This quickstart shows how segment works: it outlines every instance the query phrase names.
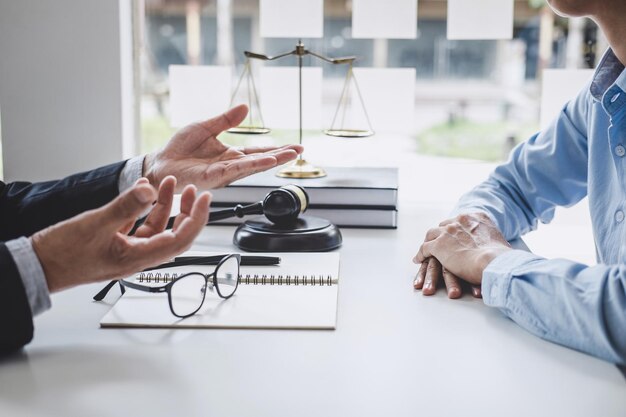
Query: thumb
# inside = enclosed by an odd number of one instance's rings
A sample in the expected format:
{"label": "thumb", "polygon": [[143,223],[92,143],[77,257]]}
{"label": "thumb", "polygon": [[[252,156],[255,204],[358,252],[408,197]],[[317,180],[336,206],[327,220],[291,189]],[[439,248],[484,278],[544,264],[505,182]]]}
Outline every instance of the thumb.
{"label": "thumb", "polygon": [[131,221],[135,221],[156,199],[157,195],[156,191],[151,185],[144,183],[139,183],[123,193],[111,202],[102,208],[102,226],[116,230],[120,228]]}
{"label": "thumb", "polygon": [[200,123],[204,127],[210,131],[213,136],[217,136],[220,133],[232,127],[238,126],[245,118],[248,112],[248,107],[242,104],[231,109],[221,115]]}

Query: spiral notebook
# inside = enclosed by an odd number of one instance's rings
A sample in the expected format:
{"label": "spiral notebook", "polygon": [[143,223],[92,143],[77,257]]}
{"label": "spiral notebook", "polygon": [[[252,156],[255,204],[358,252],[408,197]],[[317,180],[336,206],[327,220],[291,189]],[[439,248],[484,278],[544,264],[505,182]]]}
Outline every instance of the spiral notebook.
{"label": "spiral notebook", "polygon": [[[166,293],[149,293],[128,289],[99,323],[102,327],[177,328],[254,328],[277,329],[335,329],[336,324],[339,276],[339,253],[278,253],[264,255],[281,257],[281,264],[274,266],[241,266],[238,289],[233,297],[224,300],[213,294],[208,294],[200,311],[195,315],[185,319],[181,319],[171,314]],[[214,266],[188,266],[152,271],[128,278],[149,285],[161,285],[182,273],[193,271],[208,273],[213,272]],[[218,255],[216,253],[190,252],[185,255],[196,256]]]}

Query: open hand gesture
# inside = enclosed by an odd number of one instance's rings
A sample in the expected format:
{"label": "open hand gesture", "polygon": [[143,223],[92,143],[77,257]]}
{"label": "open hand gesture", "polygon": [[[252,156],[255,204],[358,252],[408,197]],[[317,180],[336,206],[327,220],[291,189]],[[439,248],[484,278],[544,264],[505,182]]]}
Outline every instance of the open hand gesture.
{"label": "open hand gesture", "polygon": [[[88,211],[42,230],[32,236],[33,247],[39,259],[45,274],[49,290],[53,292],[80,284],[125,277],[146,268],[163,262],[188,249],[207,221],[209,212],[210,194],[206,192],[196,196],[196,189],[192,184],[184,188],[181,198],[181,213],[177,216],[172,230],[165,230],[169,218],[176,182],[174,177],[168,176],[161,182],[158,193],[145,178],[138,180],[134,186],[103,207]],[[133,236],[127,235],[139,215],[157,200],[146,220]]]}
{"label": "open hand gesture", "polygon": [[215,118],[190,125],[180,130],[160,151],[147,155],[144,161],[143,173],[154,187],[167,175],[174,175],[178,180],[179,187],[193,183],[201,189],[212,189],[222,187],[238,179],[285,163],[296,158],[304,149],[299,145],[289,145],[281,147],[232,147],[224,144],[216,138],[220,133],[232,127],[238,126],[247,115],[248,109],[246,105],[240,105]]}

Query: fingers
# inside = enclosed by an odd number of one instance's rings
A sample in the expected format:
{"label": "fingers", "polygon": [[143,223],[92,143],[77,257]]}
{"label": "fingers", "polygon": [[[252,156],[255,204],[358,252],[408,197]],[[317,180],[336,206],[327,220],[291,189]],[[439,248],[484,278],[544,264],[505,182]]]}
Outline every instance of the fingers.
{"label": "fingers", "polygon": [[216,136],[222,132],[232,127],[238,126],[245,118],[248,112],[248,107],[242,104],[231,109],[219,116],[199,123],[210,132],[212,136]]}
{"label": "fingers", "polygon": [[236,180],[258,172],[264,171],[277,165],[277,159],[273,156],[268,155],[266,156],[261,156],[247,157],[226,162],[223,164],[212,164],[205,173],[206,178],[220,178],[219,187],[230,183]]}
{"label": "fingers", "polygon": [[132,254],[133,259],[140,259],[143,266],[150,265],[169,259],[189,248],[194,240],[201,231],[208,220],[209,208],[211,197],[209,193],[205,192],[200,195],[194,202],[188,216],[183,219],[176,230],[162,232],[146,239],[139,239],[132,241],[130,250]]}
{"label": "fingers", "polygon": [[191,243],[195,237],[199,234],[203,227],[207,224],[209,215],[209,208],[211,200],[211,194],[207,192],[203,192],[196,199],[188,216],[180,222],[178,226],[174,231],[178,238]]}
{"label": "fingers", "polygon": [[433,228],[428,230],[425,237],[424,242],[413,259],[413,263],[422,263],[426,259],[431,255],[425,255],[424,250],[424,246],[428,243],[433,241],[443,234],[444,230],[438,226],[437,228]]}
{"label": "fingers", "polygon": [[254,157],[265,157],[270,156],[276,158],[276,165],[281,165],[289,161],[294,159],[303,152],[304,148],[300,145],[287,145],[282,147],[266,146],[258,146],[241,148],[237,150],[247,156]]}
{"label": "fingers", "polygon": [[425,295],[432,295],[436,293],[438,283],[442,274],[442,266],[438,260],[434,258],[430,258],[427,265],[423,287],[421,292]]}
{"label": "fingers", "polygon": [[414,263],[421,263],[432,256],[433,256],[432,252],[432,248],[434,243],[434,241],[427,241],[422,244],[419,249],[413,260]]}
{"label": "fingers", "polygon": [[452,219],[447,219],[439,223],[439,227],[441,227],[454,223],[456,220],[456,218],[450,218]]}
{"label": "fingers", "polygon": [[117,231],[135,220],[142,212],[148,208],[157,197],[156,192],[152,186],[143,182],[134,185],[133,187],[123,193],[111,202],[100,209],[99,209],[101,216],[97,216],[100,226]]}
{"label": "fingers", "polygon": [[249,156],[230,162],[227,168],[229,176],[234,175],[232,180],[241,178],[245,176],[249,175],[272,168],[277,165],[281,165],[294,159],[298,156],[298,152],[293,149],[287,149],[279,148],[277,150],[263,153],[251,154]]}
{"label": "fingers", "polygon": [[168,222],[172,206],[174,193],[177,181],[175,177],[171,176],[167,176],[161,183],[159,187],[157,201],[150,212],[143,225],[137,229],[134,235],[136,237],[149,237],[164,230]]}
{"label": "fingers", "polygon": [[442,274],[445,284],[447,291],[448,297],[451,299],[456,299],[461,297],[462,293],[461,281],[458,277],[447,270],[443,267]]}
{"label": "fingers", "polygon": [[[431,257],[421,264],[420,268],[413,283],[415,289],[422,289],[423,294],[428,296],[432,295],[436,292],[439,281],[442,276],[446,286],[449,299],[457,299],[461,297],[463,293],[463,285],[461,279],[446,269],[442,267],[441,263],[435,258]],[[481,297],[480,292],[480,288],[472,285],[472,295],[477,298]]]}
{"label": "fingers", "polygon": [[473,297],[478,298],[482,298],[482,292],[480,286],[472,285],[471,288],[471,292]]}
{"label": "fingers", "polygon": [[270,152],[274,153],[283,151],[288,150],[292,150],[299,154],[303,153],[304,147],[301,145],[286,145],[281,147],[271,146],[255,146],[245,147],[238,150],[243,153],[247,155],[257,154],[262,153],[270,153]]}
{"label": "fingers", "polygon": [[426,262],[422,262],[419,269],[413,284],[415,289],[421,289],[423,286],[425,278],[426,270],[428,265],[428,261],[424,261]]}
{"label": "fingers", "polygon": [[277,163],[277,165],[281,165],[292,160],[296,159],[299,154],[298,152],[292,149],[286,149],[288,150],[284,150],[277,152],[273,155],[276,159]]}
{"label": "fingers", "polygon": [[197,188],[193,185],[187,185],[184,189],[181,195],[180,208],[180,213],[177,215],[173,225],[173,230],[177,230],[178,226],[181,224],[184,219],[190,216],[196,198],[196,194]]}
{"label": "fingers", "polygon": [[443,229],[440,227],[436,227],[438,228],[433,228],[428,230],[425,237],[425,242],[428,242],[434,240],[438,237],[443,233]]}

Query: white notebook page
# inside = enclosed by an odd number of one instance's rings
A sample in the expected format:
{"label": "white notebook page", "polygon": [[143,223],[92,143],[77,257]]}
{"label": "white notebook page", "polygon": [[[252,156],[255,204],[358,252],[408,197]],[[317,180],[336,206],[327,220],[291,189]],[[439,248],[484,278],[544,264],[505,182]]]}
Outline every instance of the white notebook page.
{"label": "white notebook page", "polygon": [[[227,300],[223,300],[213,293],[208,293],[202,308],[196,315],[182,320],[171,313],[166,293],[150,293],[128,289],[101,321],[101,327],[180,327],[203,328],[251,328],[284,329],[334,329],[336,325],[339,267],[339,253],[300,253],[258,254],[281,257],[281,266],[241,266],[241,272],[245,280],[246,275],[295,277],[312,276],[332,277],[333,285],[258,285],[241,283],[234,296]],[[205,273],[214,270],[212,266],[194,266],[192,270],[197,270]],[[184,270],[189,271],[191,267],[167,269],[170,273]],[[206,253],[190,252],[189,256],[206,255]]]}

